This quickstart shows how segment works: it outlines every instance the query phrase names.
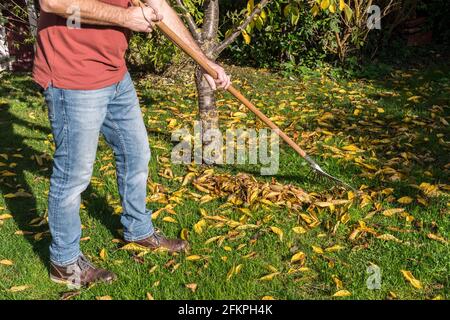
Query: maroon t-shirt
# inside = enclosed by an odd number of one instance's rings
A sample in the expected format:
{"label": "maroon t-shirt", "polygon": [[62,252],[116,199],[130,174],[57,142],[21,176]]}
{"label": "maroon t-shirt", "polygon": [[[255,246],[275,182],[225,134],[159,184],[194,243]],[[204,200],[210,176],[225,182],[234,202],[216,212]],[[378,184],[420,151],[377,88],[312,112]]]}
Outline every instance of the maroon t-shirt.
{"label": "maroon t-shirt", "polygon": [[[128,46],[128,31],[119,27],[82,24],[80,29],[67,27],[67,19],[59,16],[41,11],[38,28],[37,45],[33,70],[33,79],[45,89],[50,82],[55,87],[65,89],[88,90],[103,88],[120,81],[123,77],[127,70],[124,56]],[[126,8],[129,4],[129,0],[100,0],[106,3]]]}

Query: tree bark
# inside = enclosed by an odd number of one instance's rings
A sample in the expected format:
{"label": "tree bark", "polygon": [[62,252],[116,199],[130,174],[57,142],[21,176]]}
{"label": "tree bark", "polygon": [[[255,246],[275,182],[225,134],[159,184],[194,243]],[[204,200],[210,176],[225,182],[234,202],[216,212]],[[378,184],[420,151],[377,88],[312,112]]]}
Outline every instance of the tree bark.
{"label": "tree bark", "polygon": [[[202,139],[203,161],[208,164],[218,163],[217,162],[221,157],[220,150],[212,145],[214,142],[209,135],[205,134],[209,131],[219,130],[219,123],[218,112],[216,106],[215,92],[210,87],[208,83],[205,79],[203,70],[197,66],[195,79],[198,93],[199,119],[200,120]],[[204,21],[202,29],[201,43],[201,47],[203,51],[211,60],[215,61],[215,58],[212,53],[213,49],[217,44],[219,20],[219,0],[206,0],[204,4]],[[206,154],[204,150],[211,149],[217,150],[215,154]]]}

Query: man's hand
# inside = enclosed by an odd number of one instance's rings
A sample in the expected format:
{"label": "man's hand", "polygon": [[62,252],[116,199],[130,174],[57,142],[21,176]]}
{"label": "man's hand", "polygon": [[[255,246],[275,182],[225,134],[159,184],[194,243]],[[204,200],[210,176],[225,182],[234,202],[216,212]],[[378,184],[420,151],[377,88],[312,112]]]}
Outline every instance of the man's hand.
{"label": "man's hand", "polygon": [[211,62],[210,66],[217,72],[218,76],[216,79],[212,78],[210,75],[206,74],[204,75],[210,86],[213,90],[217,90],[217,88],[227,90],[228,88],[231,84],[231,80],[230,76],[227,75],[225,71],[220,65]]}
{"label": "man's hand", "polygon": [[153,29],[155,23],[162,20],[163,16],[150,7],[144,6],[146,7],[130,7],[125,11],[126,13],[124,19],[123,26],[133,31],[150,33]]}

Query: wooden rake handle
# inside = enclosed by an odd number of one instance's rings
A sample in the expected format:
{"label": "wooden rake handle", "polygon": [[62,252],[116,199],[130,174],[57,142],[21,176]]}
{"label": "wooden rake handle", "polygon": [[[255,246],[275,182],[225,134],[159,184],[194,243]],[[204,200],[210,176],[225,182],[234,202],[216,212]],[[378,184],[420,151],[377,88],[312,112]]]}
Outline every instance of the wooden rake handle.
{"label": "wooden rake handle", "polygon": [[[308,157],[305,151],[303,150],[288,136],[265,115],[238,90],[231,85],[226,89],[230,93],[242,103],[279,136],[303,158],[307,158]],[[166,37],[167,37],[181,49],[206,71],[206,73],[215,79],[217,79],[218,75],[216,71],[211,67],[207,58],[199,54],[186,43],[162,21],[154,23]],[[138,6],[144,6],[140,0],[132,0],[133,5]]]}

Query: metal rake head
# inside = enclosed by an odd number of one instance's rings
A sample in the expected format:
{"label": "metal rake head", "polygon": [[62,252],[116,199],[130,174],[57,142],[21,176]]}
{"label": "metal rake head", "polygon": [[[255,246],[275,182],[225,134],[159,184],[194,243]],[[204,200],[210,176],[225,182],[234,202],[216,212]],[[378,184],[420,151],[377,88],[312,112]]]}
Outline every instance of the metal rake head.
{"label": "metal rake head", "polygon": [[358,192],[355,188],[350,185],[342,180],[335,177],[331,175],[321,168],[313,159],[306,155],[305,159],[310,165],[311,169],[310,173],[312,173],[313,174],[315,179],[320,181],[323,182],[331,182],[335,184],[339,185],[356,193]]}

